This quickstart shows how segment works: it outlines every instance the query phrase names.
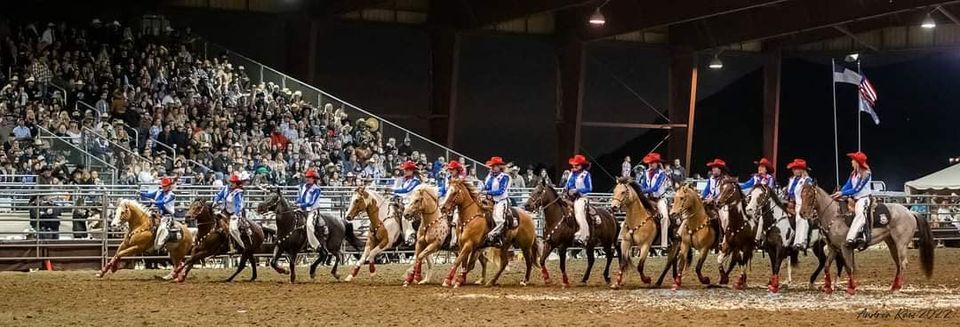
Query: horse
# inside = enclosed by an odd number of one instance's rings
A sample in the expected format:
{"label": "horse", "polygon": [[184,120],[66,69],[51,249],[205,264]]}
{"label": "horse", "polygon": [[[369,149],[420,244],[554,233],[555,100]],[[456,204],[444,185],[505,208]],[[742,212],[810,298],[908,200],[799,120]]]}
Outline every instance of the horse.
{"label": "horse", "polygon": [[[290,283],[296,283],[296,272],[295,265],[300,251],[305,248],[309,248],[306,226],[308,218],[304,211],[291,205],[280,193],[279,188],[275,188],[267,198],[259,204],[256,210],[258,214],[274,213],[277,225],[276,234],[276,242],[270,265],[274,270],[281,274],[290,274]],[[352,231],[352,225],[332,215],[317,212],[314,216],[318,219],[322,219],[328,230],[328,235],[324,238],[321,228],[314,231],[315,235],[320,242],[317,251],[324,254],[332,255],[335,261],[330,273],[337,281],[341,278],[337,272],[339,265],[346,259],[343,250],[344,239],[356,246],[360,242]],[[316,268],[326,259],[326,255],[319,255],[310,266],[309,274],[311,279],[316,279]],[[278,265],[278,260],[284,254],[288,260],[289,272]]]}
{"label": "horse", "polygon": [[[724,178],[718,185],[719,191],[716,201],[718,208],[718,215],[722,222],[726,221],[726,226],[723,231],[725,241],[721,246],[717,260],[720,265],[719,270],[721,276],[719,284],[723,285],[728,282],[729,274],[735,266],[740,268],[740,275],[733,285],[733,289],[742,290],[746,288],[746,266],[752,259],[755,246],[755,233],[756,223],[747,216],[745,208],[746,201],[736,178]],[[730,259],[729,266],[725,271],[722,266],[726,259]]]}
{"label": "horse", "polygon": [[[639,261],[637,265],[637,270],[643,283],[650,284],[652,279],[644,274],[644,265],[653,242],[659,233],[657,222],[650,213],[657,211],[652,204],[641,197],[640,185],[628,178],[619,178],[612,194],[611,206],[614,211],[624,210],[626,214],[619,236],[620,242],[620,268],[618,272],[616,282],[610,287],[616,289],[621,287],[624,276],[632,264],[631,250],[634,246],[639,247]],[[661,235],[661,237],[668,237],[668,235]]]}
{"label": "horse", "polygon": [[[190,258],[176,268],[175,273],[177,282],[183,282],[194,265],[208,257],[226,252],[232,239],[229,234],[229,217],[213,213],[213,208],[203,199],[198,197],[189,206],[186,216],[197,220],[197,238],[191,253]],[[260,225],[252,222],[246,218],[240,218],[246,220],[246,224],[250,226],[251,233],[243,240],[243,251],[241,255],[241,262],[237,269],[225,282],[231,282],[245,267],[248,260],[252,270],[251,282],[257,279],[257,270],[258,260],[255,255],[256,250],[260,248],[265,238],[265,232]]]}
{"label": "horse", "polygon": [[710,278],[702,275],[702,267],[711,249],[716,248],[718,241],[719,225],[715,219],[709,219],[700,196],[694,187],[688,184],[684,184],[677,191],[670,212],[671,216],[678,216],[677,221],[681,221],[677,231],[680,241],[680,246],[669,255],[668,262],[660,276],[661,280],[674,261],[678,261],[672,289],[676,290],[681,286],[683,272],[692,256],[691,248],[700,253],[696,268],[696,272],[699,280],[704,285],[710,285]]}
{"label": "horse", "polygon": [[[786,211],[785,207],[771,188],[764,184],[757,184],[748,193],[746,209],[747,215],[753,217],[757,220],[757,240],[761,245],[762,250],[767,253],[770,261],[772,275],[768,284],[768,291],[772,293],[778,293],[780,288],[779,275],[783,260],[789,257],[790,261],[788,267],[788,281],[792,279],[792,268],[796,267],[798,263],[797,251],[792,247],[795,231],[790,222],[790,218]],[[815,244],[816,240],[811,239],[811,244]]]}
{"label": "horse", "polygon": [[[421,285],[429,282],[433,264],[430,256],[440,250],[445,249],[451,234],[451,229],[449,225],[449,214],[441,217],[439,209],[439,195],[436,187],[425,184],[420,184],[411,192],[409,204],[404,208],[403,215],[404,219],[420,219],[420,226],[417,232],[415,247],[415,253],[410,273],[405,277],[403,285],[407,286],[416,281]],[[425,259],[427,263],[428,271],[424,279],[422,273],[422,264]]]}
{"label": "horse", "polygon": [[[454,212],[455,207],[459,214],[459,252],[443,283],[445,287],[452,283],[455,289],[466,281],[467,274],[474,266],[480,254],[480,249],[490,246],[484,242],[487,235],[491,228],[487,219],[492,213],[492,201],[479,199],[479,196],[473,185],[461,179],[451,179],[448,186],[448,193],[441,206],[441,214]],[[510,245],[515,245],[522,251],[526,266],[525,274],[519,285],[524,286],[528,283],[532,266],[539,266],[535,259],[539,254],[539,247],[536,236],[535,226],[531,215],[520,209],[515,209],[518,217],[518,227],[505,232],[503,245],[497,249],[500,250],[499,269],[492,279],[486,282],[486,286],[496,285],[499,278],[508,263]],[[458,267],[462,268],[460,278],[453,280]]]}
{"label": "horse", "polygon": [[[378,254],[384,251],[396,247],[401,240],[401,226],[400,215],[403,208],[398,208],[396,203],[391,203],[375,192],[369,190],[364,186],[359,186],[355,190],[350,200],[350,204],[345,219],[350,222],[363,211],[367,214],[370,224],[363,253],[353,269],[351,274],[346,277],[345,281],[351,281],[358,274],[361,267],[365,262],[369,262],[369,270],[371,278],[376,275],[375,259]],[[381,217],[381,213],[385,214],[386,218]]]}
{"label": "horse", "polygon": [[[546,264],[546,260],[554,248],[557,249],[560,259],[560,265],[563,287],[570,287],[566,271],[566,264],[567,248],[573,246],[574,234],[578,227],[575,220],[572,207],[558,194],[553,186],[542,180],[536,185],[523,207],[528,211],[543,209],[545,226],[543,238],[543,248],[540,254],[539,263],[543,280],[548,285],[552,284]],[[581,285],[588,282],[595,260],[595,247],[601,246],[607,259],[603,274],[605,283],[610,284],[609,270],[616,250],[614,246],[618,236],[618,225],[614,216],[607,210],[596,208],[601,218],[601,224],[593,227],[590,238],[583,248],[587,255],[587,268],[581,281]]]}
{"label": "horse", "polygon": [[[116,252],[109,262],[96,274],[97,278],[102,277],[109,271],[114,273],[118,269],[119,262],[123,257],[140,254],[152,250],[155,246],[156,228],[160,217],[151,217],[146,208],[136,201],[122,198],[118,203],[114,213],[114,217],[111,222],[111,227],[117,228],[123,223],[127,223],[128,231],[124,236],[123,240]],[[164,244],[174,269],[162,279],[168,280],[173,278],[175,267],[183,262],[186,255],[191,249],[193,242],[193,237],[186,225],[178,222],[174,224],[180,229],[181,238],[177,241]]]}
{"label": "horse", "polygon": [[[902,205],[894,203],[883,204],[889,211],[888,223],[884,226],[875,226],[871,229],[872,237],[869,245],[885,242],[896,267],[890,291],[895,292],[901,289],[904,281],[903,272],[907,263],[907,247],[913,240],[914,234],[918,230],[921,267],[925,277],[929,279],[933,272],[935,246],[932,233],[927,221],[921,218]],[[843,258],[848,277],[847,294],[855,295],[857,286],[857,272],[854,249],[846,246],[846,236],[849,229],[839,211],[839,206],[845,204],[834,200],[828,193],[818,186],[807,186],[801,191],[802,203],[801,214],[809,214],[811,218],[819,223],[821,231],[827,241],[827,250],[826,272],[822,292],[829,294],[833,292],[829,270],[834,257],[839,251]],[[874,218],[868,215],[866,226],[872,226],[869,220]]]}

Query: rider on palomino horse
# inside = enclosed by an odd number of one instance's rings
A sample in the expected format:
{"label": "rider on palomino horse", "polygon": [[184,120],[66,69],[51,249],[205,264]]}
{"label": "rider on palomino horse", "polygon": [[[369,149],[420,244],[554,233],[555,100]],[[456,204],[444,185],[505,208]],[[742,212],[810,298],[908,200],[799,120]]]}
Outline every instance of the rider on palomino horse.
{"label": "rider on palomino horse", "polygon": [[230,217],[229,224],[229,231],[231,236],[241,248],[244,244],[241,238],[241,233],[239,225],[239,218],[244,215],[243,184],[248,178],[247,172],[238,172],[231,175],[229,179],[229,185],[225,186],[215,195],[212,201],[213,206],[224,203],[223,215]]}
{"label": "rider on palomino horse", "polygon": [[[588,214],[587,210],[588,204],[587,196],[592,190],[592,180],[588,168],[590,164],[583,155],[577,154],[567,161],[572,167],[572,171],[565,184],[564,190],[569,197],[575,199],[574,206],[574,215],[579,226],[578,230],[574,235],[575,241],[579,246],[585,246],[590,235],[590,229],[588,225],[587,218]],[[599,218],[595,217],[594,224],[599,224]]]}
{"label": "rider on palomino horse", "polygon": [[161,248],[164,243],[177,241],[180,237],[179,230],[173,217],[175,210],[175,194],[171,191],[174,184],[173,178],[165,177],[160,180],[160,188],[152,192],[144,191],[139,194],[141,199],[151,199],[153,202],[151,206],[154,210],[161,218],[162,231],[158,230],[158,234],[166,232],[168,237],[158,237],[156,241],[157,245],[157,249]]}
{"label": "rider on palomino horse", "polygon": [[666,191],[669,184],[668,179],[668,174],[661,168],[661,157],[659,153],[652,152],[643,157],[643,163],[649,166],[644,175],[639,178],[640,180],[641,191],[652,201],[656,202],[656,207],[660,217],[660,250],[665,253],[668,246],[669,232],[670,222],[668,202],[665,196]]}
{"label": "rider on palomino horse", "polygon": [[[711,168],[710,176],[707,181],[707,185],[701,193],[701,197],[704,201],[704,202],[708,216],[712,218],[717,217],[716,209],[714,203],[717,199],[719,195],[721,181],[731,175],[730,174],[726,165],[726,162],[716,157],[713,161],[707,163],[706,166]],[[721,220],[721,230],[726,230],[726,223]],[[725,240],[724,233],[721,233],[721,245]]]}
{"label": "rider on palomino horse", "polygon": [[847,246],[852,248],[857,247],[862,250],[869,244],[872,231],[870,228],[864,228],[866,221],[866,213],[870,206],[872,190],[870,183],[872,179],[870,168],[867,162],[867,155],[862,152],[847,153],[847,157],[851,158],[852,171],[850,177],[840,191],[833,194],[832,196],[835,200],[841,197],[851,197],[856,201],[855,208],[855,216],[846,237]]}
{"label": "rider on palomino horse", "polygon": [[790,213],[795,216],[796,226],[796,231],[793,246],[797,251],[807,248],[807,242],[810,231],[809,222],[800,214],[802,202],[801,196],[803,188],[813,185],[813,180],[809,175],[806,161],[802,159],[795,159],[787,165],[787,168],[792,170],[793,176],[789,179],[786,193],[789,204],[788,209],[792,207],[794,212]]}
{"label": "rider on palomino horse", "polygon": [[485,163],[490,169],[490,173],[485,179],[481,194],[488,196],[494,200],[493,217],[496,226],[487,234],[487,242],[498,246],[502,244],[504,234],[507,223],[506,216],[510,209],[509,188],[511,183],[509,175],[503,172],[503,168],[506,164],[500,156],[493,156]]}
{"label": "rider on palomino horse", "polygon": [[304,172],[304,179],[305,183],[300,187],[295,203],[295,205],[306,213],[307,219],[306,227],[309,245],[315,249],[320,245],[320,241],[315,234],[315,230],[319,227],[324,240],[329,236],[329,228],[324,224],[320,226],[315,226],[315,214],[320,205],[319,200],[321,193],[320,187],[316,185],[316,181],[319,176],[314,169],[310,168]]}
{"label": "rider on palomino horse", "polygon": [[[447,191],[447,186],[450,179],[457,178],[463,178],[465,174],[462,164],[457,160],[451,160],[445,167],[445,175],[441,174],[440,178],[437,180],[438,184],[438,189],[439,199],[443,199],[446,195]],[[459,215],[455,213],[451,213],[453,219],[449,222],[452,229],[450,245],[452,247],[456,246],[458,236],[456,232],[456,227],[459,219]]]}
{"label": "rider on palomino horse", "polygon": [[[416,173],[417,167],[413,161],[407,160],[399,166],[403,171],[403,176],[396,181],[393,192],[393,200],[399,202],[403,208],[403,200],[422,182]],[[404,236],[404,241],[407,246],[412,246],[415,242],[416,235],[411,223],[409,220],[401,219]]]}

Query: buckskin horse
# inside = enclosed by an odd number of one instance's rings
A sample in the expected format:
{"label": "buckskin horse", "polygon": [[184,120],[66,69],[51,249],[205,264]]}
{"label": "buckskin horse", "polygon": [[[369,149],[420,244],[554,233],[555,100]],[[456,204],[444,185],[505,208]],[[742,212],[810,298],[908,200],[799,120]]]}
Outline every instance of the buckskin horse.
{"label": "buckskin horse", "polygon": [[[729,275],[735,266],[740,268],[740,275],[733,285],[734,289],[741,290],[745,289],[747,280],[746,267],[752,259],[755,246],[755,233],[756,223],[747,216],[745,208],[746,202],[736,178],[726,178],[720,182],[717,203],[719,207],[718,214],[721,220],[726,222],[726,228],[722,231],[726,240],[721,246],[717,261],[720,265],[719,269],[721,277],[719,282],[722,286],[728,282]],[[722,266],[726,259],[730,260],[728,269],[724,270]]]}
{"label": "buckskin horse", "polygon": [[[232,241],[228,229],[229,218],[213,212],[213,208],[203,199],[198,197],[191,203],[186,214],[187,218],[197,219],[197,230],[196,241],[191,252],[190,258],[176,268],[175,274],[177,282],[183,282],[194,265],[211,256],[227,252],[229,248],[228,244]],[[245,267],[249,261],[252,271],[251,281],[255,281],[257,277],[257,272],[256,268],[258,263],[255,253],[263,243],[265,236],[264,230],[260,225],[247,220],[246,224],[250,226],[251,234],[240,237],[244,242],[241,255],[241,261],[237,269],[226,281],[230,283]]]}
{"label": "buckskin horse", "polygon": [[[492,203],[483,203],[473,185],[461,179],[451,179],[448,186],[448,193],[441,206],[441,214],[454,212],[455,207],[459,214],[459,252],[444,281],[442,286],[448,286],[452,283],[454,288],[458,287],[466,281],[466,276],[473,267],[481,254],[479,250],[490,246],[484,242],[491,227],[488,219],[492,212]],[[505,232],[503,245],[497,249],[500,250],[499,269],[492,279],[486,282],[486,286],[495,285],[507,264],[511,245],[515,245],[522,251],[526,266],[525,276],[520,283],[524,287],[528,282],[532,267],[539,266],[535,259],[539,254],[539,246],[537,241],[535,227],[532,217],[523,210],[510,208],[517,212],[518,226]],[[461,268],[461,275],[454,280],[458,267]]]}
{"label": "buckskin horse", "polygon": [[[543,248],[540,254],[539,263],[543,280],[547,286],[551,284],[549,272],[546,266],[546,260],[554,248],[558,250],[563,287],[570,287],[566,271],[566,264],[567,248],[572,246],[577,226],[573,213],[572,207],[565,202],[552,185],[547,184],[542,179],[532,191],[524,206],[527,211],[535,211],[542,208],[544,212],[544,223]],[[581,281],[581,285],[588,282],[595,260],[595,247],[599,245],[603,249],[606,259],[606,263],[603,274],[605,283],[610,284],[609,270],[616,250],[614,246],[618,236],[618,225],[614,216],[607,210],[596,208],[597,212],[601,218],[600,226],[592,226],[591,236],[583,248],[587,255],[587,268]]]}
{"label": "buckskin horse", "polygon": [[351,274],[346,277],[345,281],[351,281],[358,274],[361,267],[365,262],[369,262],[369,271],[372,278],[376,272],[375,264],[377,255],[384,251],[395,247],[402,241],[401,232],[402,225],[399,217],[403,208],[399,208],[396,203],[391,203],[375,192],[369,190],[364,186],[359,186],[355,190],[351,198],[345,219],[351,221],[361,213],[365,212],[369,218],[370,224],[363,253],[353,269]]}
{"label": "buckskin horse", "polygon": [[[628,178],[619,178],[614,189],[611,201],[611,206],[614,211],[623,210],[626,215],[619,235],[620,243],[620,267],[617,273],[617,279],[610,287],[616,289],[622,286],[623,279],[632,264],[631,250],[634,246],[639,247],[639,260],[637,264],[637,270],[641,277],[641,281],[646,284],[651,283],[651,278],[644,274],[644,265],[653,242],[659,232],[656,220],[649,214],[656,209],[647,201],[641,197],[640,186]],[[660,237],[667,237],[665,234]]]}
{"label": "buckskin horse", "polygon": [[673,252],[668,259],[668,263],[661,275],[661,280],[673,261],[677,261],[677,271],[672,288],[676,290],[681,286],[683,273],[694,249],[701,254],[696,267],[696,272],[700,282],[706,285],[710,284],[710,278],[702,275],[702,266],[708,255],[710,250],[716,247],[719,240],[719,225],[716,219],[710,219],[705,210],[699,194],[693,186],[686,184],[678,188],[669,214],[678,216],[681,222],[677,232],[680,239],[678,250]]}
{"label": "buckskin horse", "polygon": [[[135,201],[122,198],[117,204],[111,224],[114,228],[118,227],[123,223],[127,223],[128,231],[124,236],[123,240],[116,252],[109,262],[97,273],[97,277],[103,277],[108,271],[115,272],[119,267],[119,262],[123,257],[140,254],[149,251],[155,247],[156,228],[159,223],[159,217],[152,217],[142,205]],[[163,279],[168,280],[173,278],[175,267],[183,262],[186,255],[191,249],[193,242],[193,237],[185,224],[175,223],[180,230],[181,238],[177,241],[164,244],[172,264],[171,272]]]}
{"label": "buckskin horse", "polygon": [[[930,278],[933,272],[935,246],[932,233],[927,221],[919,217],[902,205],[894,203],[885,203],[877,206],[885,206],[888,211],[886,225],[882,221],[872,225],[871,220],[876,221],[874,215],[868,215],[866,226],[873,226],[870,245],[885,242],[896,267],[894,278],[891,287],[891,291],[897,292],[902,288],[904,280],[903,273],[907,263],[907,247],[913,240],[914,234],[918,231],[921,268],[926,278]],[[837,202],[828,193],[818,186],[806,187],[801,191],[802,207],[797,209],[810,213],[812,219],[817,220],[828,244],[826,267],[822,291],[828,294],[833,292],[830,274],[830,266],[838,251],[842,254],[849,281],[845,293],[852,295],[856,293],[857,283],[857,271],[854,250],[846,246],[845,241],[849,226],[838,209],[847,203]]]}
{"label": "buckskin horse", "polygon": [[[415,254],[411,270],[404,279],[403,285],[407,286],[414,282],[421,284],[428,283],[432,274],[432,268],[433,264],[430,256],[440,250],[445,249],[450,239],[451,229],[449,225],[449,214],[441,217],[439,207],[439,195],[436,187],[425,184],[420,184],[411,192],[409,204],[404,208],[403,215],[406,219],[420,219],[420,226],[417,232],[415,247]],[[428,269],[425,279],[422,273],[422,264],[426,259]]]}

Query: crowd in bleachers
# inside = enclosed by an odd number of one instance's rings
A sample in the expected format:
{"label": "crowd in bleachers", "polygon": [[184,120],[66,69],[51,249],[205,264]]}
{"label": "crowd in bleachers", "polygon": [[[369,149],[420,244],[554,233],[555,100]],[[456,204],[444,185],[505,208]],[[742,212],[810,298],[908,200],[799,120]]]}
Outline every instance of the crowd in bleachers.
{"label": "crowd in bleachers", "polygon": [[[41,155],[72,144],[120,170],[116,182],[124,184],[149,184],[164,176],[189,176],[188,182],[196,184],[220,184],[229,174],[241,170],[251,172],[255,183],[294,185],[300,183],[301,175],[310,166],[322,173],[321,185],[350,185],[361,179],[388,179],[397,175],[396,167],[405,160],[414,160],[430,178],[442,170],[436,168],[442,158],[432,159],[412,148],[409,138],[386,138],[364,117],[349,117],[343,107],[329,103],[318,105],[306,101],[299,92],[271,83],[256,83],[249,78],[243,66],[235,65],[219,54],[205,59],[195,50],[199,43],[189,30],[166,29],[160,34],[147,33],[115,21],[106,23],[96,19],[82,26],[41,22],[22,24],[0,21],[0,86],[0,109],[3,117],[4,165],[0,172],[6,175],[37,175],[42,169],[67,170],[64,155]],[[39,138],[46,131],[57,137]],[[58,171],[56,176],[69,176]]]}

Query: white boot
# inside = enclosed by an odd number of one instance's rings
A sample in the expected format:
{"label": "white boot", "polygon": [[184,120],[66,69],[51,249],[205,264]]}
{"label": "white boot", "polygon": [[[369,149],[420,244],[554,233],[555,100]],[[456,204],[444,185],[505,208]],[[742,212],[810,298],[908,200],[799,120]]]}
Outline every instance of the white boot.
{"label": "white boot", "polygon": [[231,236],[240,248],[243,248],[244,245],[241,236],[238,224],[239,222],[239,218],[235,216],[232,216],[229,222],[229,231]]}

